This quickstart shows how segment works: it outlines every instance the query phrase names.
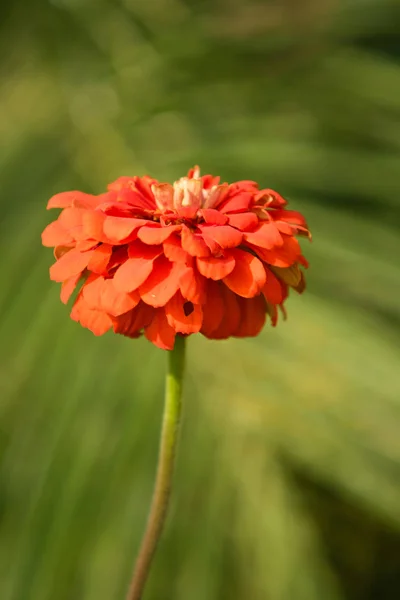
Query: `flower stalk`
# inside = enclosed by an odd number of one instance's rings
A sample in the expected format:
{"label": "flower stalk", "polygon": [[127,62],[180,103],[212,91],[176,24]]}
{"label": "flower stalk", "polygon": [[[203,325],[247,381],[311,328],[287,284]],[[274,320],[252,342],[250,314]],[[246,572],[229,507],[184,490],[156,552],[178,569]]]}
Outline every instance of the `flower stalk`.
{"label": "flower stalk", "polygon": [[143,536],[130,587],[126,600],[140,600],[150,571],[152,560],[154,556],[158,542],[161,536],[167,513],[171,489],[178,437],[181,412],[181,402],[185,357],[185,338],[177,334],[174,349],[168,352],[168,367],[166,379],[165,399],[159,455],[154,491],[146,528]]}

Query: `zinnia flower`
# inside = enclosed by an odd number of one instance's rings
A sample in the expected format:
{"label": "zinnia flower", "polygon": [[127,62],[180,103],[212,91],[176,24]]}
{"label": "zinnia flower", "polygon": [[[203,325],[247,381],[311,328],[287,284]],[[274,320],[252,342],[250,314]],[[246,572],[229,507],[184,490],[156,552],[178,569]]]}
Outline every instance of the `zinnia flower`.
{"label": "zinnia flower", "polygon": [[47,226],[42,235],[43,244],[55,248],[56,263],[50,267],[50,279],[62,283],[61,300],[66,303],[79,283],[83,282],[72,308],[71,317],[96,335],[102,335],[112,328],[117,333],[134,338],[142,334],[159,348],[173,349],[176,333],[187,335],[198,332],[211,339],[256,336],[262,329],[268,315],[273,326],[278,320],[278,307],[282,309],[290,287],[300,293],[305,289],[305,281],[301,266],[308,267],[295,236],[304,235],[310,237],[305,220],[300,213],[286,209],[286,201],[272,189],[260,189],[253,180],[219,184],[219,178],[208,175],[200,176],[200,168],[196,167],[172,185],[147,177],[121,177],[109,186],[107,192],[96,196],[77,191],[60,193],[49,199],[48,208],[62,208],[59,218]]}

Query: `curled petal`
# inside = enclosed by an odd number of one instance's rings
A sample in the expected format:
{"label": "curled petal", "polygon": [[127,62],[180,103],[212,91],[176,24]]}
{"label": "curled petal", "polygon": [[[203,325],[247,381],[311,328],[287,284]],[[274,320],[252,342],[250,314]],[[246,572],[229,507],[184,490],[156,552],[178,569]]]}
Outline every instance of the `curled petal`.
{"label": "curled petal", "polygon": [[283,240],[281,235],[279,231],[274,222],[262,222],[254,232],[245,233],[244,238],[247,242],[260,247],[260,248],[271,249],[275,247],[283,246]]}
{"label": "curled petal", "polygon": [[209,240],[219,245],[220,247],[225,249],[237,247],[241,242],[243,238],[243,234],[236,229],[228,225],[222,226],[218,226],[200,225],[201,230],[204,238],[206,242]]}
{"label": "curled petal", "polygon": [[231,273],[223,279],[224,283],[236,294],[245,298],[249,298],[259,294],[266,281],[266,277],[265,268],[261,261],[255,256],[249,253],[239,249],[232,250],[235,261],[235,267]]}
{"label": "curled petal", "polygon": [[229,220],[229,225],[238,229],[242,231],[250,231],[254,230],[257,226],[258,222],[258,218],[256,214],[252,212],[246,212],[242,213],[231,214],[228,216]]}
{"label": "curled petal", "polygon": [[196,260],[197,267],[200,274],[209,279],[218,280],[222,279],[231,273],[235,266],[235,258],[231,254],[217,258],[217,257],[202,258],[198,257]]}
{"label": "curled petal", "polygon": [[234,195],[230,196],[222,202],[219,206],[220,211],[225,214],[229,213],[233,213],[248,212],[251,207],[253,203],[253,197],[255,195],[251,192],[241,192]]}
{"label": "curled petal", "polygon": [[164,211],[168,209],[173,210],[173,185],[166,183],[163,184],[153,185],[152,190],[155,200],[157,207],[160,211]]}
{"label": "curled petal", "polygon": [[199,211],[199,214],[204,220],[207,224],[216,225],[225,225],[228,221],[228,217],[217,210],[209,208],[206,208]]}
{"label": "curled petal", "polygon": [[67,192],[62,192],[55,195],[50,198],[47,205],[47,209],[56,208],[64,208],[71,207],[74,203],[79,201],[84,202],[88,198],[93,198],[88,194],[84,193],[80,191],[69,191]]}
{"label": "curled petal", "polygon": [[105,279],[101,276],[91,276],[82,288],[83,297],[89,308],[103,310],[112,316],[116,317],[134,308],[139,302],[140,298],[137,293],[129,294],[122,292],[118,292],[114,287],[112,279]]}
{"label": "curled petal", "polygon": [[146,244],[151,245],[156,245],[161,244],[165,241],[175,232],[181,230],[181,225],[174,225],[163,227],[158,224],[147,224],[140,228],[138,232],[138,238]]}

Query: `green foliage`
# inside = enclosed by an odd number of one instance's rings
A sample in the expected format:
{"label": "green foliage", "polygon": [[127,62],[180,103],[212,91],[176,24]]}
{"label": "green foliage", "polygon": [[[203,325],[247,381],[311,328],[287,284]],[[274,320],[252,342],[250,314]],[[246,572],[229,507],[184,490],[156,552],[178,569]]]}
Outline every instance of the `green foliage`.
{"label": "green foliage", "polygon": [[307,216],[315,238],[304,250],[311,263],[306,295],[288,299],[289,320],[255,339],[211,343],[199,336],[190,338],[184,420],[174,497],[169,523],[157,555],[146,598],[184,600],[353,600],[394,599],[400,565],[399,329],[400,73],[395,25],[400,7],[392,0],[279,2],[212,1],[58,0],[53,3],[23,0],[1,5],[0,172],[1,183],[0,396],[0,596],[2,600],[123,599],[151,494],[160,423],[165,355],[143,340],[135,342],[111,335],[98,339],[72,322],[47,274],[51,252],[40,247],[40,232],[51,218],[44,210],[47,199],[56,192],[74,188],[97,193],[120,174],[152,174],[160,179],[175,179],[195,163],[227,180],[255,178],[261,185],[276,188]]}

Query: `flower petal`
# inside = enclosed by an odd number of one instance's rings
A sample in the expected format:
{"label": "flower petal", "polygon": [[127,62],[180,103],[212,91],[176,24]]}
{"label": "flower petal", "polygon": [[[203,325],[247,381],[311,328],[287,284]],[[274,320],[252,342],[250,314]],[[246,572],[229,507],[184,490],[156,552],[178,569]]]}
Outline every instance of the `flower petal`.
{"label": "flower petal", "polygon": [[275,267],[271,267],[271,271],[282,281],[288,285],[294,288],[300,283],[301,279],[301,272],[298,263],[295,263],[289,267],[285,268]]}
{"label": "flower petal", "polygon": [[234,337],[254,337],[258,335],[264,326],[266,319],[266,304],[263,296],[260,295],[250,299],[238,299],[239,303],[241,316],[238,328],[234,332]]}
{"label": "flower petal", "polygon": [[193,303],[184,299],[181,293],[177,292],[168,302],[165,307],[165,311],[169,325],[178,333],[189,334],[198,332],[201,328],[203,314],[201,306]]}
{"label": "flower petal", "polygon": [[137,240],[129,245],[128,252],[129,257],[116,271],[113,279],[116,290],[126,292],[131,292],[135,290],[144,283],[153,270],[153,265],[154,261],[162,252],[162,247],[158,246],[150,247]]}
{"label": "flower petal", "polygon": [[256,214],[252,212],[245,212],[243,213],[231,214],[228,216],[229,220],[229,225],[238,229],[242,231],[252,231],[257,226],[258,222],[258,218]]}
{"label": "flower petal", "polygon": [[281,304],[284,300],[287,295],[287,290],[286,285],[279,280],[270,269],[266,268],[266,282],[261,291],[267,301],[272,304]]}
{"label": "flower petal", "polygon": [[57,282],[61,282],[71,277],[79,274],[86,269],[92,253],[91,251],[82,253],[73,249],[62,255],[57,261],[57,262],[50,267],[50,279]]}
{"label": "flower petal", "polygon": [[180,291],[185,299],[197,304],[202,304],[205,300],[205,295],[206,281],[195,268],[188,266],[181,271],[180,280]]}
{"label": "flower petal", "polygon": [[283,240],[281,235],[279,231],[274,222],[262,222],[259,226],[254,232],[245,233],[244,238],[247,242],[262,248],[269,249],[283,245]]}
{"label": "flower petal", "polygon": [[182,226],[180,225],[174,225],[163,227],[159,224],[153,223],[155,224],[147,224],[139,229],[138,234],[138,238],[143,242],[149,245],[156,245],[161,244],[171,236],[175,232],[180,230]]}
{"label": "flower petal", "polygon": [[225,310],[223,297],[221,291],[221,285],[211,280],[208,280],[206,288],[206,301],[203,307],[203,319],[201,331],[205,336],[210,337],[213,331],[218,329],[223,319]]}
{"label": "flower petal", "polygon": [[228,217],[217,210],[209,208],[199,210],[199,215],[203,217],[203,218],[207,224],[216,225],[225,225],[228,221]]}
{"label": "flower petal", "polygon": [[155,260],[152,272],[147,279],[139,288],[140,295],[143,301],[151,306],[158,307],[164,306],[176,292],[179,288],[179,281],[183,266],[179,263],[172,263],[164,256],[160,256]]}
{"label": "flower petal", "polygon": [[113,327],[115,332],[130,337],[138,337],[142,330],[150,324],[154,316],[156,309],[140,301],[140,303],[133,309],[115,318]]}
{"label": "flower petal", "polygon": [[47,247],[62,246],[66,245],[71,244],[74,240],[70,233],[66,230],[58,220],[57,220],[47,225],[47,226],[42,233],[42,244]]}
{"label": "flower petal", "polygon": [[297,261],[300,261],[301,257],[301,251],[299,243],[295,238],[283,235],[284,241],[283,246],[269,250],[249,244],[249,247],[253,249],[262,260],[271,265],[278,267],[288,267]]}
{"label": "flower petal", "polygon": [[112,246],[108,244],[102,244],[94,249],[90,259],[88,263],[88,270],[99,274],[103,274],[106,270],[112,254]]}
{"label": "flower petal", "polygon": [[257,295],[265,284],[266,278],[265,268],[261,261],[256,257],[249,253],[239,249],[236,249],[232,251],[236,263],[234,270],[227,276],[223,280],[226,285],[235,293],[242,297],[249,298]]}
{"label": "flower petal", "polygon": [[201,225],[199,227],[201,230],[204,238],[207,243],[207,239],[211,239],[212,241],[217,243],[220,247],[225,249],[237,247],[241,243],[243,238],[243,234],[236,229],[228,225],[223,226]]}
{"label": "flower petal", "polygon": [[103,335],[105,333],[112,327],[112,319],[108,314],[100,310],[89,308],[83,297],[82,292],[79,293],[71,312],[71,318],[75,321],[79,322],[83,327],[87,328],[97,336]]}
{"label": "flower petal", "polygon": [[127,217],[107,216],[104,221],[103,230],[106,237],[113,243],[121,243],[125,242],[132,237],[139,228],[148,222],[144,219],[132,218]]}
{"label": "flower petal", "polygon": [[83,232],[87,238],[96,240],[100,242],[103,241],[108,241],[108,240],[104,233],[103,229],[106,216],[104,213],[98,210],[91,211],[85,211],[82,218],[82,226]]}
{"label": "flower petal", "polygon": [[145,327],[145,337],[151,342],[162,349],[168,350],[172,350],[174,346],[176,333],[174,329],[169,324],[163,308],[161,308],[156,311],[151,323]]}
{"label": "flower petal", "polygon": [[56,208],[64,208],[71,207],[74,201],[84,200],[88,197],[90,198],[91,196],[80,191],[68,191],[59,193],[51,197],[47,205],[47,209]]}
{"label": "flower petal", "polygon": [[63,228],[67,230],[74,239],[75,240],[82,240],[87,238],[87,236],[83,229],[83,217],[86,212],[86,209],[70,207],[63,210],[60,215],[58,219]]}
{"label": "flower petal", "polygon": [[225,200],[219,205],[219,210],[224,214],[228,213],[247,212],[251,206],[253,202],[253,198],[254,194],[251,192],[241,192],[229,197]]}
{"label": "flower petal", "polygon": [[91,276],[82,288],[83,297],[89,308],[94,309],[103,310],[112,316],[116,317],[134,308],[139,302],[140,298],[138,293],[128,294],[116,291],[114,287],[112,279],[105,279],[101,276]]}
{"label": "flower petal", "polygon": [[195,256],[201,257],[210,256],[210,250],[205,242],[201,233],[193,233],[188,227],[183,226],[181,235],[182,247],[186,252],[192,256],[197,257]]}
{"label": "flower petal", "polygon": [[196,260],[197,267],[200,274],[209,279],[218,280],[222,279],[231,273],[235,266],[235,259],[231,254],[220,257],[212,257],[204,258],[198,257]]}
{"label": "flower petal", "polygon": [[163,244],[163,248],[165,256],[172,262],[181,262],[185,263],[188,262],[189,254],[182,248],[181,239],[177,235],[173,235],[166,240]]}
{"label": "flower petal", "polygon": [[239,298],[224,285],[220,285],[220,292],[223,304],[223,317],[218,327],[211,332],[203,333],[211,339],[225,339],[233,335],[238,328],[240,323],[241,313],[239,303]]}
{"label": "flower petal", "polygon": [[82,275],[79,273],[62,282],[61,289],[60,298],[63,304],[67,304],[67,303],[74,291]]}

